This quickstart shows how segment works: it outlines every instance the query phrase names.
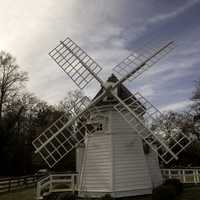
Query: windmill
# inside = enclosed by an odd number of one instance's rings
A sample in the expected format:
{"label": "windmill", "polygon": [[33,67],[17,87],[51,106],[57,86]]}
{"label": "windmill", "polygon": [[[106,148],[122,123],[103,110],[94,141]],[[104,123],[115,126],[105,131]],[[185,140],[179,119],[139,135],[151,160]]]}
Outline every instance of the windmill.
{"label": "windmill", "polygon": [[[191,143],[191,139],[178,130],[171,136],[166,137],[166,133],[158,127],[155,129],[152,128],[157,118],[162,116],[159,110],[155,107],[139,93],[132,94],[122,85],[126,81],[135,79],[159,61],[164,56],[170,52],[174,47],[174,42],[172,41],[162,44],[155,48],[144,48],[143,50],[129,56],[113,68],[114,74],[105,83],[98,75],[102,68],[75,43],[69,37],[62,41],[48,54],[74,82],[82,91],[91,81],[95,80],[100,84],[101,89],[93,100],[84,97],[80,100],[66,113],[57,120],[38,137],[32,142],[36,150],[35,152],[40,154],[47,164],[52,167],[57,163],[73,149],[77,149],[79,153],[77,163],[82,170],[79,169],[80,174],[79,189],[80,196],[85,194],[94,197],[99,197],[106,193],[110,193],[114,197],[130,196],[151,193],[152,187],[161,183],[161,177],[156,177],[159,171],[157,156],[165,163],[169,163],[172,159],[178,159],[178,155]],[[142,147],[143,143],[150,147],[152,151],[151,158],[146,158]],[[85,145],[84,151],[79,147],[84,143]],[[119,80],[116,75],[120,77]]]}

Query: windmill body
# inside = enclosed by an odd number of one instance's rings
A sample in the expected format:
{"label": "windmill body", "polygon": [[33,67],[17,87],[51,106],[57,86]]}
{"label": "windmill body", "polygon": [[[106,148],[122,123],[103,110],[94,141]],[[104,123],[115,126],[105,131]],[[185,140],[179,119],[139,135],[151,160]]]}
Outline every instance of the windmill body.
{"label": "windmill body", "polygon": [[[54,166],[73,149],[77,151],[77,171],[79,172],[78,191],[80,196],[100,197],[107,193],[111,194],[114,197],[121,197],[148,194],[152,192],[152,188],[158,185],[162,182],[158,159],[167,164],[174,159],[178,159],[178,155],[193,141],[178,129],[171,137],[162,127],[156,125],[156,119],[162,119],[162,115],[159,110],[155,107],[139,93],[132,94],[123,84],[126,80],[135,79],[157,62],[174,48],[174,42],[172,41],[158,47],[144,49],[144,51],[132,54],[126,58],[120,63],[114,67],[113,71],[122,78],[118,79],[113,74],[105,84],[97,74],[103,69],[76,44],[68,37],[52,50],[49,54],[59,66],[74,82],[81,89],[85,88],[92,80],[96,80],[100,84],[101,89],[91,102],[88,97],[84,97],[79,101],[65,114],[59,118],[39,136],[33,142],[33,146],[51,168]],[[149,153],[145,154],[143,146],[145,144],[150,149]]]}
{"label": "windmill body", "polygon": [[[96,197],[100,197],[106,194],[109,194],[113,197],[122,197],[149,194],[152,192],[152,188],[162,183],[162,179],[157,156],[154,152],[150,151],[145,154],[143,148],[143,143],[140,137],[138,137],[137,133],[132,130],[129,125],[113,107],[116,102],[111,98],[106,98],[97,104],[99,112],[91,115],[90,123],[96,124],[97,128],[95,132],[85,140],[84,144],[77,148],[77,169],[79,176],[79,196],[83,197],[85,196]],[[122,98],[127,98],[131,93],[121,84],[117,89],[117,95]],[[113,75],[108,79],[112,80],[117,78]]]}

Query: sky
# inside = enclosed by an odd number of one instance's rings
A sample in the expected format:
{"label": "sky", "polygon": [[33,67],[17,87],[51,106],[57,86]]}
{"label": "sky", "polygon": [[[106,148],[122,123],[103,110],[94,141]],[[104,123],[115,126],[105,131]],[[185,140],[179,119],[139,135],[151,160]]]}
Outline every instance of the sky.
{"label": "sky", "polygon": [[[103,69],[100,75],[105,81],[112,72],[113,67],[130,54],[141,48],[147,43],[157,44],[162,41],[174,40],[176,43],[176,47],[171,53],[150,69],[135,80],[125,83],[128,88],[134,93],[138,91],[162,111],[174,110],[179,111],[183,110],[192,103],[190,99],[194,90],[195,80],[200,80],[200,0],[108,0],[61,0],[57,1],[53,0],[36,0],[32,1],[28,0],[0,0],[0,49],[11,53],[16,59],[22,70],[28,71],[29,78],[27,89],[43,100],[47,101],[51,104],[56,104],[66,96],[68,91],[78,89],[68,76],[64,73],[48,55],[49,51],[53,49],[59,42],[67,37],[69,37],[85,50]],[[84,91],[85,95],[93,97],[99,89],[98,83],[92,82]]]}

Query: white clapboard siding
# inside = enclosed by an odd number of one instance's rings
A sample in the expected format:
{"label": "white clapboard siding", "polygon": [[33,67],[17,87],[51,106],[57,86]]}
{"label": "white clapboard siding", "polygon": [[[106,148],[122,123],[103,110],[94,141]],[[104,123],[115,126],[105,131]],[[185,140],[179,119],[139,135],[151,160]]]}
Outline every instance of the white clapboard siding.
{"label": "white clapboard siding", "polygon": [[162,184],[163,181],[161,171],[159,165],[158,157],[156,153],[150,149],[149,153],[145,155],[151,177],[152,183],[154,188]]}
{"label": "white clapboard siding", "polygon": [[[156,177],[156,173],[160,173],[159,165],[156,159],[152,160],[150,164],[149,161],[151,155],[148,157],[144,154],[142,141],[140,138],[123,119],[112,107],[103,107],[100,113],[107,117],[107,128],[105,132],[98,132],[88,138],[85,142],[85,148],[78,148],[77,153],[77,169],[80,175],[79,188],[79,196],[83,196],[87,195],[91,197],[100,197],[109,192],[114,197],[121,197],[138,195],[151,194],[154,182],[152,179]],[[155,181],[159,182],[159,178]]]}
{"label": "white clapboard siding", "polygon": [[111,115],[112,144],[113,144],[113,188],[114,191],[123,191],[143,189],[149,189],[149,192],[152,188],[151,179],[143,150],[142,142],[140,138],[133,131],[129,126],[122,118],[119,114],[113,111]]}
{"label": "white clapboard siding", "polygon": [[80,181],[81,187],[80,189],[84,191],[106,192],[110,192],[111,190],[111,170],[112,172],[111,165],[111,151],[110,153],[111,146],[110,142],[111,140],[111,136],[109,135],[95,135],[93,136],[88,138],[85,149],[84,158],[82,166],[82,177]]}

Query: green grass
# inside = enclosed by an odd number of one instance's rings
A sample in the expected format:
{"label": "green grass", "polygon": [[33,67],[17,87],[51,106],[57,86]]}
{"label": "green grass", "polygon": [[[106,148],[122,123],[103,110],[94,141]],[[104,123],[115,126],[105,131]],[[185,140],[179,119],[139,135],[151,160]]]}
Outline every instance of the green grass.
{"label": "green grass", "polygon": [[185,187],[183,193],[176,199],[179,200],[200,200],[200,186],[198,185],[199,186],[189,187]]}
{"label": "green grass", "polygon": [[31,188],[32,189],[27,189],[19,191],[13,192],[10,193],[0,194],[0,200],[35,200],[35,189]]}
{"label": "green grass", "polygon": [[[35,189],[31,188],[32,189],[27,189],[15,192],[8,193],[4,194],[0,194],[0,200],[35,200]],[[185,186],[184,191],[176,200],[200,200],[200,186],[194,186],[192,187],[186,187]],[[142,198],[136,197],[138,198],[130,198],[128,199],[137,200],[135,199],[139,200],[150,199],[152,198]]]}

